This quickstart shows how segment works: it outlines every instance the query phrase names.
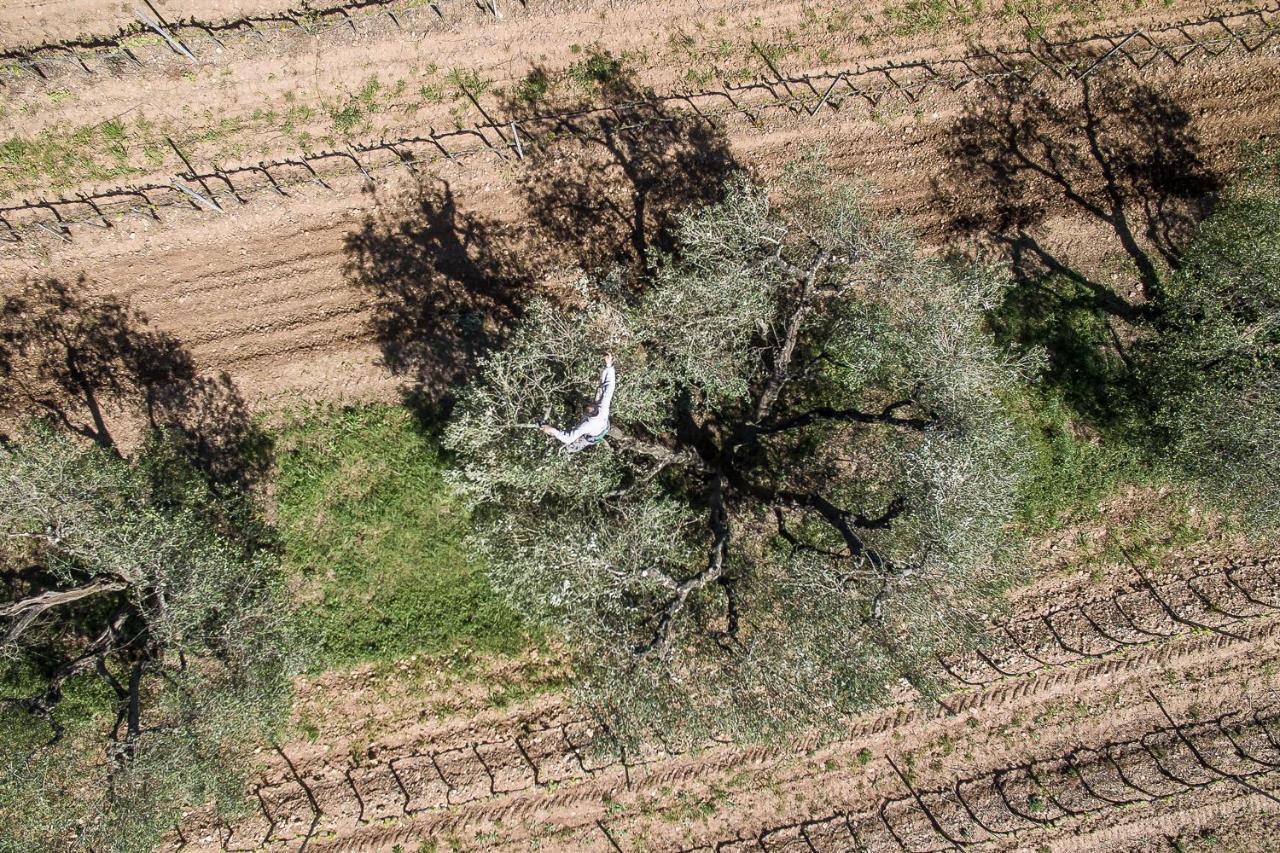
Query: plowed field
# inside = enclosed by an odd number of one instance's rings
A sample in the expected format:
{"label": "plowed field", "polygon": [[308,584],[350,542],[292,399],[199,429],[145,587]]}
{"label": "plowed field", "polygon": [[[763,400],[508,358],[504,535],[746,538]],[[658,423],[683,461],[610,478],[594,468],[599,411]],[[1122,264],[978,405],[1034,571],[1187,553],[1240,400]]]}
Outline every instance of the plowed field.
{"label": "plowed field", "polygon": [[[822,146],[839,169],[869,182],[877,208],[906,218],[932,246],[996,254],[1026,272],[1061,268],[1104,283],[1123,299],[1139,299],[1142,271],[1170,256],[1249,145],[1271,138],[1280,126],[1280,6],[1186,2],[824,5],[820,3],[384,0],[286,10],[269,0],[198,0],[138,6],[163,36],[122,3],[51,0],[0,8],[0,281],[7,290],[30,276],[86,277],[92,290],[126,299],[187,346],[202,369],[227,372],[251,406],[264,412],[293,400],[390,401],[407,388],[442,393],[461,377],[471,315],[500,327],[532,293],[553,292],[576,270],[633,258],[670,212],[711,196],[716,178],[739,166],[769,176],[809,146]],[[604,735],[555,698],[424,721],[409,703],[381,716],[372,741],[331,733],[264,754],[245,818],[224,825],[193,816],[172,845],[190,850],[401,850],[461,848],[571,850],[1064,850],[1269,849],[1280,807],[1280,563],[1227,548],[1202,558],[1180,556],[1155,574],[1126,563],[1098,577],[1054,577],[1022,592],[981,651],[945,660],[954,688],[937,703],[913,697],[849,721],[847,735],[830,744],[713,745],[676,755],[657,742],[641,755],[611,753]],[[336,678],[313,688],[307,702],[341,706],[350,683]]]}
{"label": "plowed field", "polygon": [[1188,560],[1155,578],[1124,565],[1100,579],[1045,582],[1024,592],[1015,610],[991,629],[991,643],[984,650],[945,661],[955,687],[936,704],[912,700],[850,720],[846,736],[832,743],[803,742],[745,747],[711,743],[693,754],[674,754],[658,743],[642,756],[609,752],[607,737],[552,699],[507,712],[463,714],[435,724],[387,725],[373,742],[285,745],[260,771],[253,815],[229,826],[194,825],[186,829],[187,846],[196,849],[409,850],[431,840],[502,849],[589,849],[942,850],[964,845],[987,849],[1100,849],[1122,843],[1134,849],[1253,815],[1273,815],[1280,784],[1280,696],[1276,675],[1280,652],[1280,564],[1269,558]]}

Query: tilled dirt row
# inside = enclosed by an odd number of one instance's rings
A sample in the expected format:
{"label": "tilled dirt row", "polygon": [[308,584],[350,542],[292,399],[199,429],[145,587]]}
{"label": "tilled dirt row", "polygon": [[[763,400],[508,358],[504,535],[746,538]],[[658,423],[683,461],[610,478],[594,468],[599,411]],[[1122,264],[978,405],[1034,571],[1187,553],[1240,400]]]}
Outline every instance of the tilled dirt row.
{"label": "tilled dirt row", "polygon": [[1041,612],[1004,621],[995,629],[989,646],[942,662],[950,675],[962,685],[982,685],[1080,661],[1106,657],[1126,647],[1143,646],[1180,634],[1202,632],[1235,638],[1233,624],[1278,612],[1280,601],[1272,592],[1280,580],[1275,574],[1280,565],[1244,562],[1201,567],[1196,573],[1162,582],[1153,580],[1136,568],[1136,585],[1058,605]]}
{"label": "tilled dirt row", "polygon": [[[793,60],[785,77],[770,59],[765,77],[687,87],[662,79],[628,80],[625,93],[614,92],[605,105],[577,95],[526,109],[518,101],[484,96],[491,83],[467,83],[469,104],[462,114],[451,108],[446,123],[456,128],[437,131],[436,118],[415,94],[404,105],[374,104],[381,83],[367,93],[367,100],[349,104],[355,112],[397,117],[340,140],[328,137],[300,146],[277,142],[289,135],[265,126],[261,135],[276,142],[259,144],[250,125],[232,121],[227,110],[215,110],[221,130],[200,135],[189,114],[192,93],[176,93],[160,102],[182,104],[185,130],[231,147],[226,151],[204,151],[166,135],[148,149],[146,166],[133,168],[130,183],[69,193],[54,197],[19,177],[11,191],[23,193],[23,202],[0,208],[10,237],[59,235],[71,239],[70,225],[106,227],[127,213],[156,216],[176,207],[194,206],[213,211],[268,192],[280,193],[306,182],[332,180],[336,173],[366,176],[410,163],[420,166],[486,153],[515,158],[546,140],[584,134],[582,127],[606,118],[629,128],[689,118],[747,120],[759,128],[762,113],[778,109],[811,115],[851,107],[878,112],[899,102],[915,103],[928,89],[956,89],[972,83],[1042,75],[1061,79],[1110,70],[1184,65],[1195,59],[1220,57],[1231,53],[1267,55],[1280,45],[1280,9],[1268,7],[1169,23],[1147,22],[1145,31],[1128,36],[1100,33],[997,50],[961,45],[876,55],[876,61],[857,63],[825,50],[821,67]],[[125,104],[107,102],[104,114],[120,115]],[[61,106],[84,120],[85,104]],[[255,117],[277,118],[276,111],[253,107]],[[230,108],[249,110],[250,100],[235,98]],[[290,93],[290,115],[301,108]],[[662,96],[646,94],[646,87],[670,93]],[[36,114],[57,122],[49,108]],[[24,117],[23,129],[30,133],[34,122]],[[324,110],[307,110],[323,119]],[[68,177],[59,169],[56,180]]]}
{"label": "tilled dirt row", "polygon": [[[1273,690],[1277,635],[1270,629],[1241,642],[1186,642],[1179,653],[1154,654],[1129,666],[1085,667],[1067,679],[1035,679],[1037,684],[984,699],[980,706],[960,715],[916,714],[906,708],[856,728],[851,737],[817,751],[755,749],[712,751],[699,760],[659,762],[626,780],[605,781],[415,817],[404,826],[366,827],[348,837],[316,838],[319,848],[349,851],[390,849],[395,843],[410,849],[422,840],[459,840],[463,846],[521,848],[536,842],[544,849],[686,849],[742,840],[772,850],[771,839],[806,822],[862,814],[876,822],[882,807],[898,811],[880,833],[921,832],[929,825],[930,805],[921,806],[915,795],[940,798],[961,779],[1002,787],[1008,774],[1070,758],[1083,763],[1085,753],[1103,754],[1152,736],[1167,737],[1172,727],[1153,704],[1151,685],[1167,694],[1162,705],[1177,723],[1196,722],[1204,702],[1216,709],[1250,711],[1258,690]],[[1058,806],[1067,817],[1113,812],[1122,790],[1097,784],[1092,796],[1106,807]],[[1032,819],[1018,827],[987,813],[987,832],[996,837],[995,825],[1020,834],[1039,825]],[[1046,806],[1024,791],[1024,805],[1013,808],[1036,815]],[[874,846],[870,849],[931,849],[912,846]],[[1055,829],[1060,820],[1045,823],[1041,829]]]}
{"label": "tilled dirt row", "polygon": [[[30,45],[85,36],[111,37],[119,30],[138,23],[132,13],[133,5],[115,0],[25,0],[20,3],[6,3],[0,6],[0,44],[7,46]],[[150,0],[151,5],[170,21],[188,18],[215,20],[270,12],[280,8],[279,0]],[[136,7],[146,10],[146,4],[139,2]]]}
{"label": "tilled dirt row", "polygon": [[[391,734],[361,755],[336,758],[287,748],[254,788],[258,816],[219,830],[191,830],[188,838],[233,851],[276,844],[285,848],[349,834],[386,821],[411,819],[442,837],[463,828],[597,803],[621,790],[658,790],[716,773],[761,772],[813,760],[817,743],[741,749],[713,746],[698,755],[679,755],[658,745],[648,755],[616,755],[599,729],[553,705],[534,708],[484,730],[432,731],[428,738]],[[1119,587],[1106,597],[1092,597],[1004,622],[992,633],[997,642],[1020,635],[1017,654],[1040,665],[976,690],[962,684],[935,709],[908,705],[854,720],[845,746],[858,741],[943,724],[950,720],[1002,718],[1068,695],[1081,702],[1089,690],[1149,676],[1157,669],[1202,667],[1219,655],[1231,656],[1238,647],[1272,648],[1280,626],[1269,616],[1280,609],[1280,565],[1270,560],[1207,565],[1136,590]],[[1066,613],[1087,614],[1094,641],[1086,641],[1061,620]],[[1037,623],[1055,626],[1044,633],[1024,633],[1019,627]],[[948,662],[948,671],[974,673],[960,658]],[[1116,638],[1109,649],[1087,647],[1105,637]],[[990,662],[1003,654],[988,649],[978,658]]]}
{"label": "tilled dirt row", "polygon": [[[153,188],[161,207],[190,200],[168,185],[173,175],[311,157],[317,168],[339,164],[351,145],[365,157],[372,140],[393,141],[428,136],[424,129],[466,128],[494,117],[502,126],[517,113],[558,113],[593,103],[591,87],[560,80],[573,63],[581,64],[585,44],[622,56],[628,87],[636,98],[646,90],[695,94],[753,85],[755,81],[847,70],[859,75],[861,89],[953,75],[953,68],[925,69],[918,64],[975,52],[966,28],[904,38],[874,27],[846,31],[799,2],[771,7],[769,16],[751,16],[738,4],[715,4],[692,17],[689,6],[671,5],[669,16],[645,7],[549,9],[498,24],[448,25],[431,17],[438,39],[417,38],[387,23],[385,37],[374,46],[342,27],[334,31],[341,42],[323,46],[304,32],[296,49],[267,47],[249,36],[241,50],[217,48],[218,64],[139,77],[137,73],[101,79],[78,70],[51,91],[13,91],[10,109],[0,113],[0,129],[64,153],[49,158],[58,168],[25,158],[0,172],[0,193],[17,201],[76,196],[128,184]],[[1114,46],[1147,54],[1151,39],[1177,42],[1165,60],[1184,59],[1198,40],[1213,54],[1227,47],[1263,51],[1276,34],[1277,9],[1239,5],[1232,13],[1175,5],[1141,10],[1098,7],[1095,34],[1107,35],[1092,56],[1099,59]],[[1083,33],[1050,35],[1038,43],[1026,43],[1018,16],[1006,15],[982,29],[983,51],[1011,43],[1029,55],[1004,64],[1025,67],[1027,57],[1054,55]],[[535,65],[551,82],[536,103],[521,100],[521,82]],[[243,171],[230,177],[235,184],[266,180]],[[698,27],[709,15],[725,23],[705,32]],[[656,16],[671,23],[658,32],[644,24]],[[93,141],[104,123],[112,125],[112,139]],[[812,99],[815,103],[828,85],[818,81]],[[531,43],[542,47],[536,59],[525,48]],[[841,86],[828,94],[834,103],[842,98]],[[1131,40],[1124,32],[1139,28],[1145,33]]]}
{"label": "tilled dirt row", "polygon": [[1068,838],[1082,850],[1080,834],[1089,833],[1093,846],[1101,842],[1099,826],[1117,821],[1132,833],[1134,823],[1147,835],[1162,815],[1180,819],[1186,807],[1206,808],[1253,795],[1268,801],[1280,787],[1280,705],[1222,712],[1211,719],[1179,723],[1169,718],[1136,736],[1077,747],[1065,753],[1009,765],[981,775],[958,778],[945,785],[919,789],[893,764],[904,791],[897,796],[883,798],[871,812],[842,811],[698,846],[682,848],[687,851],[830,851],[856,849],[863,851],[940,851],[958,848],[1011,849]]}
{"label": "tilled dirt row", "polygon": [[1073,850],[1101,850],[1113,853],[1163,853],[1180,847],[1185,851],[1211,850],[1215,853],[1272,853],[1279,848],[1276,835],[1277,807],[1273,792],[1263,791],[1258,793],[1243,793],[1236,797],[1200,805],[1189,803],[1165,815],[1145,814],[1130,822],[1119,818],[1110,826],[1065,839],[1050,846],[1051,853],[1069,853]]}
{"label": "tilled dirt row", "polygon": [[[0,274],[11,281],[29,274],[72,276],[88,270],[100,290],[128,298],[161,327],[188,342],[198,364],[230,372],[251,404],[297,396],[334,400],[391,398],[400,382],[381,365],[382,353],[397,341],[380,338],[369,319],[380,306],[398,307],[400,275],[408,287],[420,272],[410,266],[387,266],[391,279],[370,279],[353,268],[362,248],[425,252],[443,232],[465,247],[481,229],[514,239],[483,247],[508,252],[522,262],[549,256],[560,247],[531,206],[525,179],[556,170],[591,181],[611,176],[610,165],[599,166],[568,142],[552,162],[530,174],[509,160],[477,158],[442,165],[435,174],[365,194],[360,177],[290,190],[290,198],[261,196],[220,216],[195,211],[157,223],[140,219],[102,234],[77,235],[75,244],[48,243],[37,254],[0,260]],[[985,188],[966,201],[960,190],[971,182],[971,170],[954,150],[967,124],[997,111],[1005,101],[997,99],[987,114],[981,107],[990,90],[930,90],[892,117],[877,119],[852,106],[835,113],[770,115],[757,126],[745,121],[725,127],[725,140],[737,162],[769,174],[809,144],[825,143],[839,170],[865,178],[880,188],[877,205],[903,214],[936,245],[956,239],[954,224],[976,200],[1004,204],[997,192]],[[1182,154],[1197,158],[1205,171],[1228,169],[1241,145],[1273,133],[1280,110],[1280,64],[1258,55],[1244,60],[1200,61],[1146,74],[1131,89],[1185,116]],[[1049,186],[1042,199],[1049,212],[1027,229],[1043,247],[1068,257],[1084,274],[1128,278],[1112,224],[1055,195]],[[1105,190],[1102,165],[1073,159],[1061,179],[1078,195]],[[1119,114],[1106,129],[1118,153],[1151,116]],[[1059,95],[1062,111],[1050,133],[1068,133],[1080,87],[1063,86]],[[370,223],[407,235],[404,241],[361,242]],[[1171,157],[1172,146],[1137,139],[1157,156]]]}
{"label": "tilled dirt row", "polygon": [[[621,54],[643,48],[645,63],[660,67],[668,56],[688,59],[713,51],[723,61],[737,44],[779,44],[770,62],[789,69],[806,58],[821,58],[824,64],[869,54],[883,56],[929,44],[960,44],[975,33],[987,38],[1022,36],[1028,25],[1017,4],[993,3],[981,17],[958,13],[931,26],[910,26],[894,2],[868,2],[854,15],[844,8],[782,1],[765,8],[723,0],[704,0],[697,5],[586,0],[503,0],[497,19],[486,1],[442,0],[428,4],[410,0],[364,0],[311,4],[308,9],[260,0],[240,0],[241,9],[233,12],[229,0],[196,0],[176,14],[155,3],[177,47],[171,46],[135,16],[135,9],[157,20],[144,5],[115,4],[120,16],[88,18],[97,26],[70,36],[48,27],[26,43],[7,35],[4,18],[31,12],[32,2],[0,8],[0,65],[10,64],[0,83],[16,100],[53,90],[63,94],[36,117],[35,130],[70,116],[85,117],[67,108],[72,99],[86,98],[78,107],[122,97],[127,88],[181,79],[191,101],[218,108],[217,90],[257,84],[263,95],[285,92],[280,62],[316,73],[321,63],[326,77],[300,78],[319,83],[363,82],[371,70],[394,73],[411,68],[409,60],[496,75],[490,82],[504,84],[534,65],[554,66],[592,44]],[[1203,16],[1232,14],[1242,9],[1271,7],[1239,1],[1212,6],[1186,0],[1120,3],[1100,1],[1085,8],[1042,7],[1035,12],[1036,34],[1102,29],[1120,33]],[[276,62],[276,75],[254,74],[263,62]],[[202,5],[222,6],[226,14],[200,14]],[[154,96],[157,117],[170,107]],[[236,101],[224,95],[225,106],[236,110]],[[769,69],[757,56],[755,65],[761,73]],[[89,5],[99,0],[56,0]]]}

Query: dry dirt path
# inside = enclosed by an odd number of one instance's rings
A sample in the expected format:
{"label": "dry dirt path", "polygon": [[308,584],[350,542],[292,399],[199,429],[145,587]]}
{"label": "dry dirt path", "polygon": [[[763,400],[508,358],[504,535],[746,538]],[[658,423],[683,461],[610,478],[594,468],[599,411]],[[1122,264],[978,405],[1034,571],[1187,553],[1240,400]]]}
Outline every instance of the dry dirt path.
{"label": "dry dirt path", "polygon": [[410,850],[427,841],[506,849],[576,849],[673,850],[736,840],[768,850],[805,849],[804,834],[817,849],[848,849],[853,837],[868,850],[945,849],[947,835],[996,850],[1085,837],[1107,844],[1162,828],[1175,830],[1270,802],[1248,786],[1280,785],[1280,683],[1280,564],[1272,559],[1188,561],[1179,571],[1153,574],[1124,565],[1103,578],[1044,581],[1025,592],[984,651],[946,661],[957,688],[937,705],[910,702],[855,718],[838,741],[738,747],[716,744],[694,754],[674,754],[656,745],[648,755],[619,757],[592,749],[593,726],[548,698],[507,714],[489,712],[437,723],[409,723],[355,749],[286,744],[254,785],[255,817],[228,827],[189,827],[187,849],[259,849]]}
{"label": "dry dirt path", "polygon": [[[0,46],[32,45],[84,36],[112,36],[120,30],[135,25],[134,8],[147,10],[147,4],[141,0],[126,2],[119,0],[25,0],[4,4],[0,9]],[[283,8],[277,0],[150,0],[151,6],[169,21],[193,19],[211,21],[248,15],[268,13]]]}
{"label": "dry dirt path", "polygon": [[[133,216],[109,231],[82,227],[70,245],[52,238],[9,247],[0,275],[10,281],[29,274],[73,276],[86,271],[101,289],[128,297],[159,325],[187,342],[201,365],[229,371],[251,403],[271,405],[295,396],[329,399],[391,398],[400,382],[381,364],[387,341],[378,339],[369,322],[374,311],[391,296],[350,273],[359,234],[369,220],[397,220],[411,239],[441,223],[423,221],[426,196],[389,171],[390,186],[369,194],[352,166],[350,178],[328,177],[329,191],[311,183],[291,187],[287,198],[264,191],[242,207],[229,200],[225,216],[167,210],[160,222]],[[982,103],[1000,104],[985,87],[941,88],[926,89],[915,101],[887,100],[876,110],[855,103],[811,116],[782,109],[760,113],[756,125],[741,116],[724,118],[722,142],[735,160],[767,174],[809,143],[825,143],[842,170],[865,178],[881,189],[878,205],[903,215],[935,245],[956,237],[953,225],[967,201],[944,194],[968,181],[968,166],[951,150],[964,120],[983,115]],[[1228,169],[1242,144],[1273,134],[1280,105],[1280,65],[1272,54],[1188,60],[1181,68],[1155,67],[1141,78],[1140,90],[1185,118],[1181,144],[1210,171]],[[529,259],[552,240],[531,223],[526,182],[534,167],[487,153],[436,165],[426,183],[437,190],[446,181],[457,208],[448,226],[461,234],[470,216],[527,231],[506,249]],[[1049,210],[1027,230],[1045,247],[1083,270],[1125,287],[1133,272],[1116,243],[1113,225],[1054,198],[1050,187],[1043,202]],[[1085,193],[1104,188],[1099,163],[1077,162],[1067,178]],[[1116,114],[1116,146],[1126,145],[1124,132],[1147,133],[1159,115]],[[1064,86],[1050,98],[1067,124],[1078,107],[1080,86]],[[577,149],[567,143],[544,168],[573,173]],[[1159,138],[1141,141],[1157,154],[1169,147]]]}

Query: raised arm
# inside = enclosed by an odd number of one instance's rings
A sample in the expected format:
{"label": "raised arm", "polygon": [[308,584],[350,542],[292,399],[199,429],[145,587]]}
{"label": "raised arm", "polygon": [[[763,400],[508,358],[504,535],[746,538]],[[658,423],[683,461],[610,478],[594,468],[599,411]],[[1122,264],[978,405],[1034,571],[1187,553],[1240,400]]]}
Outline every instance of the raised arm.
{"label": "raised arm", "polygon": [[597,402],[601,415],[607,418],[609,414],[612,399],[616,385],[616,377],[611,355],[606,355],[605,366],[602,372],[597,398]]}

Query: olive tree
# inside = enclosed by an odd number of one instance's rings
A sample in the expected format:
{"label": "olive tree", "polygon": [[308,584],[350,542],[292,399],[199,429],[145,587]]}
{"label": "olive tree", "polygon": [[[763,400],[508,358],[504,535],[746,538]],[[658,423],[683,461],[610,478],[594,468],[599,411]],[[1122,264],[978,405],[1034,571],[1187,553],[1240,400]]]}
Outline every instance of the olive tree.
{"label": "olive tree", "polygon": [[[837,183],[817,164],[796,165],[770,190],[736,177],[721,204],[686,214],[676,228],[674,254],[657,258],[651,278],[639,281],[621,274],[584,284],[576,307],[535,302],[505,349],[492,355],[460,399],[445,440],[460,455],[456,481],[474,506],[477,545],[486,556],[495,585],[524,613],[559,632],[578,656],[587,699],[628,738],[659,730],[669,737],[752,737],[823,723],[880,698],[889,684],[905,677],[923,691],[933,689],[937,652],[962,641],[986,612],[1023,465],[1020,443],[1001,402],[1020,374],[984,332],[984,312],[1002,292],[1002,278],[994,270],[957,266],[922,256],[900,225],[873,220],[858,189]],[[531,427],[545,416],[572,424],[580,415],[605,352],[616,353],[618,381],[608,441],[572,455]]]}
{"label": "olive tree", "polygon": [[1210,489],[1264,524],[1280,524],[1280,176],[1280,164],[1263,159],[1246,170],[1203,226],[1165,289],[1157,332],[1143,351],[1142,369],[1156,403],[1159,447],[1167,449],[1172,460]]}
{"label": "olive tree", "polygon": [[108,450],[43,429],[0,445],[0,688],[0,822],[20,849],[149,849],[159,832],[172,827],[178,807],[240,799],[236,754],[276,723],[288,693],[289,645],[274,556],[214,537],[194,509],[155,509],[146,475]]}

